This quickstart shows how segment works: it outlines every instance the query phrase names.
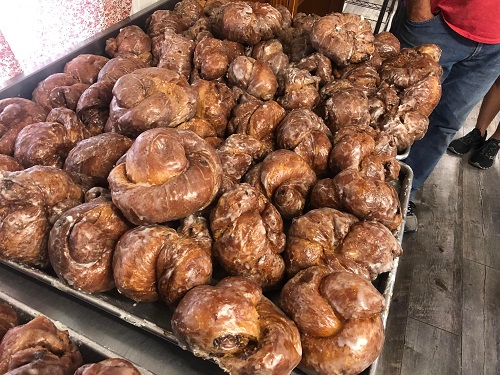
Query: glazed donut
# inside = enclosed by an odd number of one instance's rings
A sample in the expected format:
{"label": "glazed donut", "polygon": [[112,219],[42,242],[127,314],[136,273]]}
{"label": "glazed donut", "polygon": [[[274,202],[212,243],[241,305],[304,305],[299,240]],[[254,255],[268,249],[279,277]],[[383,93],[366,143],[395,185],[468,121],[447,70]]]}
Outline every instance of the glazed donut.
{"label": "glazed donut", "polygon": [[239,277],[227,277],[214,286],[198,286],[189,291],[180,302],[172,317],[172,329],[181,346],[186,348],[202,358],[211,358],[224,370],[234,375],[253,374],[290,374],[300,361],[302,351],[298,329],[285,314],[263,295],[258,285],[247,279]]}
{"label": "glazed donut", "polygon": [[208,206],[216,196],[221,183],[222,169],[220,160],[213,148],[205,141],[191,131],[167,128],[157,128],[142,133],[135,141],[127,153],[124,163],[118,165],[110,172],[108,179],[113,201],[129,221],[137,225],[156,223],[161,223],[185,217]]}
{"label": "glazed donut", "polygon": [[189,84],[185,77],[171,70],[154,67],[135,70],[119,78],[113,89],[113,98],[110,105],[110,111],[108,120],[105,126],[105,131],[117,132],[130,137],[136,137],[142,132],[151,128],[164,127],[174,127],[194,116],[196,104],[196,94]]}
{"label": "glazed donut", "polygon": [[285,242],[285,235],[283,231],[283,222],[276,208],[266,199],[264,195],[248,184],[239,184],[222,195],[211,213],[210,220],[210,227],[214,237],[213,253],[215,257],[226,271],[231,275],[238,276],[243,276],[257,283],[264,289],[271,289],[276,287],[284,276],[284,261],[279,254],[284,250]]}
{"label": "glazed donut", "polygon": [[357,274],[365,279],[374,280],[379,274],[389,271],[393,268],[394,259],[402,254],[402,249],[394,235],[381,223],[374,221],[358,221],[354,215],[329,208],[321,208],[312,210],[294,220],[291,225],[287,235],[287,243],[284,255],[287,274],[292,276],[301,270],[316,265],[324,265],[333,270],[342,269]]}
{"label": "glazed donut", "polygon": [[79,99],[82,94],[90,85],[79,81],[79,79],[68,73],[56,73],[49,76],[44,80],[39,83],[32,93],[32,99],[41,106],[48,112],[54,108],[63,107],[75,110]]}
{"label": "glazed donut", "polygon": [[37,165],[42,165],[62,168],[65,159],[71,149],[80,141],[90,136],[90,134],[83,124],[78,118],[75,112],[66,108],[54,108],[47,117],[46,122],[37,123],[26,126],[19,133],[16,140],[14,148],[14,156],[20,163],[23,167],[28,168]]}
{"label": "glazed donut", "polygon": [[310,37],[312,45],[316,50],[330,58],[336,65],[341,67],[346,66],[351,63],[358,63],[368,59],[372,55],[375,50],[374,43],[374,37],[370,22],[358,15],[347,13],[332,13],[321,18],[313,24]]}
{"label": "glazed donut", "polygon": [[99,72],[102,68],[109,60],[109,59],[103,56],[90,54],[80,54],[65,64],[63,72],[71,75],[77,79],[82,83],[91,85],[97,81]]}
{"label": "glazed donut", "polygon": [[256,44],[262,40],[272,39],[279,31],[282,27],[282,17],[280,12],[275,8],[269,4],[257,2],[247,2],[239,1],[237,2],[227,2],[213,11],[209,16],[214,33],[221,39],[227,39],[251,46]]}
{"label": "glazed donut", "polygon": [[82,356],[76,344],[72,342],[67,331],[58,330],[56,326],[47,318],[43,316],[37,316],[26,324],[20,325],[13,328],[8,331],[0,343],[0,373],[5,374],[50,374],[73,375],[78,367],[83,366],[83,361]]}
{"label": "glazed donut", "polygon": [[[212,272],[211,252],[204,242],[198,241],[187,233],[176,232],[174,229],[159,225],[140,226],[125,233],[120,239],[115,250],[113,260],[113,272],[116,285],[119,292],[136,301],[151,302],[160,299],[166,302],[170,307],[174,307],[188,290],[198,285],[208,284],[211,280]],[[196,231],[191,234],[196,237]]]}
{"label": "glazed donut", "polygon": [[288,113],[278,126],[276,130],[276,140],[279,148],[292,150],[303,158],[313,169],[317,175],[322,175],[326,173],[328,169],[328,156],[332,148],[332,136],[331,132],[320,117],[313,112],[307,109],[294,109]]}
{"label": "glazed donut", "polygon": [[120,30],[116,38],[110,38],[106,40],[105,51],[111,57],[125,56],[126,57],[131,55],[135,56],[149,65],[152,60],[152,53],[151,55],[152,44],[150,36],[145,33],[138,25],[131,25],[125,27]]}
{"label": "glazed donut", "polygon": [[47,251],[47,240],[50,229],[63,211],[79,204],[83,198],[83,193],[80,187],[74,183],[67,173],[57,168],[36,166],[28,169],[15,172],[0,172],[0,228],[0,257],[17,261],[30,266],[41,267],[47,266],[49,262]]}
{"label": "glazed donut", "polygon": [[140,372],[132,363],[127,360],[119,358],[109,358],[96,363],[88,364],[84,365],[77,369],[74,375],[112,375],[116,374],[125,375],[140,375]]}
{"label": "glazed donut", "polygon": [[314,266],[301,271],[285,284],[280,295],[279,305],[283,310],[296,324],[300,331],[303,350],[303,355],[299,368],[309,375],[357,375],[369,366],[378,356],[382,350],[384,339],[384,328],[380,314],[385,306],[384,298],[369,281],[349,272],[332,272],[326,267]]}
{"label": "glazed donut", "polygon": [[48,247],[48,252],[51,265],[59,278],[75,289],[88,293],[96,293],[110,290],[115,286],[113,276],[112,263],[114,248],[120,237],[130,228],[130,224],[124,219],[119,211],[111,202],[103,200],[95,200],[75,207],[64,212],[56,222],[50,231]]}
{"label": "glazed donut", "polygon": [[276,77],[270,67],[265,63],[250,57],[244,56],[238,56],[229,64],[227,76],[230,83],[244,90],[249,94],[254,96],[258,99],[265,100],[269,100],[273,99],[278,87],[278,83]]}
{"label": "glazed donut", "polygon": [[338,174],[332,179],[327,178],[318,181],[311,191],[311,205],[316,208],[329,207],[354,214],[359,220],[377,220],[393,231],[398,229],[402,221],[402,214],[399,197],[394,187],[390,184],[381,180],[365,176],[358,171],[353,169],[346,169]]}
{"label": "glazed donut", "polygon": [[254,166],[244,177],[244,181],[255,187],[260,191],[273,203],[284,218],[289,219],[301,214],[305,206],[306,200],[313,185],[316,181],[316,174],[304,159],[294,152],[287,150],[277,150],[266,156],[262,162]]}
{"label": "glazed donut", "polygon": [[8,98],[0,100],[0,153],[3,154],[12,156],[14,152],[14,145],[19,132],[26,126],[33,123],[44,122],[46,119],[48,111],[47,111],[35,102],[22,98]]}
{"label": "glazed donut", "polygon": [[118,133],[104,133],[85,139],[78,143],[69,153],[65,161],[63,169],[71,175],[76,180],[81,182],[81,184],[89,187],[98,186],[107,187],[107,177],[117,162],[128,150],[134,141]]}
{"label": "glazed donut", "polygon": [[207,35],[205,36],[200,36],[201,39],[195,47],[193,61],[194,67],[200,76],[202,78],[206,80],[215,80],[223,78],[226,75],[229,65],[236,57],[244,54],[244,47],[239,43],[227,40],[220,40]]}
{"label": "glazed donut", "polygon": [[13,307],[6,303],[1,302],[0,305],[0,342],[7,331],[13,327],[19,325],[19,319],[17,314]]}

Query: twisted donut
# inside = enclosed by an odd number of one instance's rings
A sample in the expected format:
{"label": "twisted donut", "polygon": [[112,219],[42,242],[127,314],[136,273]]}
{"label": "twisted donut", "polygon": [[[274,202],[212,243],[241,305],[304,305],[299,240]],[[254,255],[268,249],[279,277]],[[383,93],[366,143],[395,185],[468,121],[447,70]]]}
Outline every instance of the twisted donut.
{"label": "twisted donut", "polygon": [[51,264],[58,277],[74,288],[89,293],[103,292],[110,290],[115,286],[113,277],[112,262],[115,245],[121,236],[130,228],[130,224],[126,222],[119,211],[111,202],[103,200],[95,200],[75,207],[64,212],[51,229],[49,237],[48,252]]}
{"label": "twisted donut", "polygon": [[300,272],[285,284],[280,295],[279,305],[298,326],[301,336],[303,355],[299,368],[310,375],[357,375],[369,366],[380,354],[384,340],[384,328],[380,314],[385,304],[384,298],[373,286],[370,282],[355,274],[343,271],[332,273],[328,268],[320,266],[312,266]]}
{"label": "twisted donut", "polygon": [[180,302],[172,317],[172,329],[180,344],[198,356],[212,359],[224,370],[234,375],[253,374],[288,374],[299,364],[302,351],[299,335],[297,328],[285,314],[263,295],[258,285],[249,280],[239,277],[227,277],[214,286],[198,286],[189,291]]}
{"label": "twisted donut", "polygon": [[283,231],[283,222],[277,210],[259,191],[247,184],[240,184],[222,195],[210,216],[210,225],[214,238],[213,252],[216,258],[222,266],[230,275],[243,276],[257,283],[264,289],[269,289],[277,286],[284,275],[284,263],[282,258],[279,254],[284,250],[285,242],[285,235]]}
{"label": "twisted donut", "polygon": [[191,131],[167,128],[157,128],[142,133],[135,141],[127,153],[124,163],[118,165],[110,172],[108,179],[113,201],[120,209],[128,220],[135,224],[142,224],[161,223],[185,217],[208,206],[215,197],[219,189],[221,182],[222,169],[219,158],[213,148],[205,141]]}

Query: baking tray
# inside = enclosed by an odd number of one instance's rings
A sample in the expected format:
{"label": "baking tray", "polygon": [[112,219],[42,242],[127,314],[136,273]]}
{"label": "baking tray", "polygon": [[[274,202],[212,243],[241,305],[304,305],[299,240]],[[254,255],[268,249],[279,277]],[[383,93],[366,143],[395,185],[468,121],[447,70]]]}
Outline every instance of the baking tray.
{"label": "baking tray", "polygon": [[[178,342],[173,334],[170,321],[172,314],[164,302],[138,303],[123,296],[115,290],[104,293],[90,294],[71,288],[58,278],[51,269],[42,270],[0,258],[0,263],[4,264],[65,293],[95,306],[113,315],[126,322],[158,336],[178,346]],[[389,272],[381,274],[373,283],[383,295],[386,303],[385,309],[382,313],[382,319],[385,327],[392,298],[398,265],[398,259],[395,259],[394,268]],[[411,168],[400,161],[401,168],[400,177],[394,186],[398,191],[404,218],[406,218],[406,214],[413,175]],[[367,375],[376,375],[377,362],[375,362],[362,374]],[[396,234],[400,244],[402,241],[404,230],[404,219]],[[292,374],[304,374],[300,370],[296,369]]]}
{"label": "baking tray", "polygon": [[396,159],[401,161],[406,159],[408,156],[411,150],[411,146],[409,146],[409,147],[402,151],[396,155]]}
{"label": "baking tray", "polygon": [[[71,339],[78,347],[82,355],[85,364],[98,362],[110,358],[124,358],[103,346],[74,331],[57,321],[51,320],[59,330],[67,331]],[[50,319],[50,318],[36,310],[13,298],[0,290],[0,302],[4,302],[7,303],[14,308],[18,315],[20,324],[24,324],[39,316],[45,316]],[[142,375],[154,375],[153,373],[135,364],[134,364]]]}
{"label": "baking tray", "polygon": [[[121,295],[115,290],[109,292],[91,295],[74,289],[63,283],[51,269],[42,270],[23,265],[12,261],[0,259],[0,263],[42,282],[66,294],[77,298],[145,331],[160,337],[178,346],[177,340],[172,332],[170,320],[172,315],[168,308],[163,302],[145,303],[137,303]],[[147,18],[155,11],[161,9],[172,9],[180,0],[167,0],[155,3],[132,16],[127,18],[87,40],[73,47],[71,51],[64,55],[56,57],[42,69],[30,74],[19,75],[0,85],[0,99],[19,96],[30,99],[33,91],[37,84],[49,75],[63,71],[64,65],[79,54],[86,53],[104,55],[105,41],[110,38],[118,35],[120,29],[129,25],[137,25],[144,28]],[[404,219],[406,214],[413,175],[411,168],[401,161],[408,156],[409,148],[396,156],[399,161],[401,168],[400,177],[395,186],[399,194]],[[382,314],[382,319],[385,327],[390,306],[398,265],[396,258],[393,270],[378,277],[374,284],[383,295],[386,302],[386,306]],[[377,360],[361,374],[365,375],[377,375]],[[396,234],[398,241],[402,242],[404,227],[404,220]],[[295,369],[292,374],[303,374],[301,370]],[[203,360],[193,356],[193,360]]]}

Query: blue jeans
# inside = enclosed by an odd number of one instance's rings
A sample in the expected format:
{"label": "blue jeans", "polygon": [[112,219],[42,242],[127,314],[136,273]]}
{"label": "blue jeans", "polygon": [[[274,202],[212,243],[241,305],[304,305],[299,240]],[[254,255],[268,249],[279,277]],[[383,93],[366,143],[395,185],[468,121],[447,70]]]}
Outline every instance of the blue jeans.
{"label": "blue jeans", "polygon": [[423,139],[413,144],[409,155],[405,162],[412,168],[414,175],[411,197],[420,188],[431,173],[453,139],[456,133],[462,126],[471,111],[484,96],[500,74],[500,44],[486,44],[475,42],[463,37],[454,31],[447,25],[439,14],[429,20],[421,22],[412,22],[407,19],[405,11],[400,2],[391,27],[391,31],[400,41],[402,47],[412,47],[423,44],[432,43],[439,45],[443,52],[439,63],[443,66],[442,88],[442,96],[439,103],[429,118],[429,128]]}

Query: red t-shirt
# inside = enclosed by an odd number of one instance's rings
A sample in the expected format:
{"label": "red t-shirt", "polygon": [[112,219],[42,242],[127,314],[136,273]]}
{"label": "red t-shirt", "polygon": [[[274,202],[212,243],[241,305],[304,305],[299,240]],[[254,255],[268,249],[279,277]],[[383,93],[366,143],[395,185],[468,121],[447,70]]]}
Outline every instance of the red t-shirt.
{"label": "red t-shirt", "polygon": [[443,18],[450,27],[459,34],[467,38],[480,43],[493,44],[500,43],[500,0],[431,0],[433,13],[441,12]]}

